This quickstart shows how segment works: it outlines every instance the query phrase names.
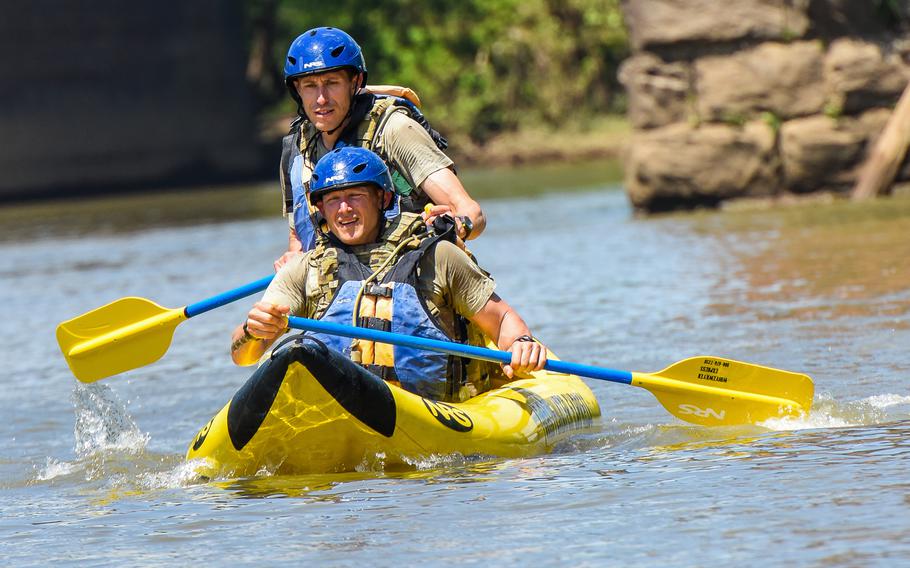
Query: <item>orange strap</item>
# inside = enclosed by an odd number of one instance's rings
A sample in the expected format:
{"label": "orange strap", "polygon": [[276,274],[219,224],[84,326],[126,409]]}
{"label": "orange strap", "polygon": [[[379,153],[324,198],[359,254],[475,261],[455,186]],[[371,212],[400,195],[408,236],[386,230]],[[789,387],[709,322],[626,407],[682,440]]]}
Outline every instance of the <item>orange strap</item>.
{"label": "orange strap", "polygon": [[[361,354],[359,363],[363,365],[379,365],[389,367],[394,367],[394,346],[387,344],[364,340],[356,340],[352,346],[352,352],[357,351]],[[393,303],[391,297],[377,296],[364,293],[360,298],[359,318],[372,318],[385,320],[391,323],[393,312]]]}

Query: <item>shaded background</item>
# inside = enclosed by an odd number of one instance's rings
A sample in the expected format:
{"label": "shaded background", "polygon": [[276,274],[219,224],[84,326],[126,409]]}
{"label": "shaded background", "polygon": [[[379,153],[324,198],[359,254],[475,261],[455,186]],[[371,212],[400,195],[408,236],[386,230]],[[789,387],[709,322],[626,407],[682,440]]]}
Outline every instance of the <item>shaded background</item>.
{"label": "shaded background", "polygon": [[262,168],[255,133],[255,107],[244,79],[243,13],[240,3],[210,0],[189,3],[174,1],[129,4],[106,0],[66,3],[41,1],[4,3],[4,16],[0,22],[0,78],[0,141],[0,194],[7,196],[59,196],[81,191],[99,191],[118,187],[211,181],[252,175]]}
{"label": "shaded background", "polygon": [[72,196],[88,193],[149,189],[172,185],[272,179],[281,138],[294,111],[283,85],[282,62],[290,41],[305,30],[320,25],[338,26],[350,32],[364,48],[372,83],[409,85],[419,92],[429,119],[453,141],[452,153],[464,163],[480,158],[495,137],[529,127],[542,133],[517,140],[499,161],[516,161],[549,130],[569,122],[581,131],[599,126],[592,118],[624,111],[615,71],[628,49],[618,0],[447,2],[404,0],[315,2],[211,0],[125,4],[108,0],[65,2],[17,0],[5,3],[0,36],[0,199]]}

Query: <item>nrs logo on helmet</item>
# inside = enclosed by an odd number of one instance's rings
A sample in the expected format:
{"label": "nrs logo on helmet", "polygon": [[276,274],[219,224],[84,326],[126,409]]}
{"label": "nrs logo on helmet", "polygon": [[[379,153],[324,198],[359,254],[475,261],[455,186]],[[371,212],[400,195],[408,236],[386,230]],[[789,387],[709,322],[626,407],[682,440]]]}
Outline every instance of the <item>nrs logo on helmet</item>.
{"label": "nrs logo on helmet", "polygon": [[372,185],[388,193],[394,193],[394,186],[387,165],[376,153],[364,148],[351,146],[336,149],[323,156],[315,166],[311,179],[309,197],[311,203],[315,205],[322,195],[333,190],[360,185]]}
{"label": "nrs logo on helmet", "polygon": [[350,35],[340,29],[329,27],[319,27],[304,32],[293,41],[287,54],[284,71],[286,84],[293,99],[300,104],[299,96],[293,85],[294,79],[304,75],[344,68],[350,68],[361,76],[359,87],[365,86],[367,82],[367,67],[360,47]]}

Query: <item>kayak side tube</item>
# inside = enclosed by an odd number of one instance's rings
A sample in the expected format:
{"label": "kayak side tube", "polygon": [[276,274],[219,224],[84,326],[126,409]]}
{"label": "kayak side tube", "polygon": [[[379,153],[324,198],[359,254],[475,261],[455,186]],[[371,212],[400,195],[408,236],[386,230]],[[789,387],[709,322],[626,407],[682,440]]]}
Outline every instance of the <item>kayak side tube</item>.
{"label": "kayak side tube", "polygon": [[573,376],[541,372],[533,378],[515,381],[461,403],[447,403],[424,398],[389,384],[325,345],[314,341],[296,339],[275,350],[224,408],[198,432],[187,453],[187,460],[200,460],[199,474],[209,477],[231,477],[270,473],[293,474],[349,471],[412,464],[432,456],[450,454],[516,457],[544,453],[571,434],[591,428],[601,412],[595,397],[583,381]]}

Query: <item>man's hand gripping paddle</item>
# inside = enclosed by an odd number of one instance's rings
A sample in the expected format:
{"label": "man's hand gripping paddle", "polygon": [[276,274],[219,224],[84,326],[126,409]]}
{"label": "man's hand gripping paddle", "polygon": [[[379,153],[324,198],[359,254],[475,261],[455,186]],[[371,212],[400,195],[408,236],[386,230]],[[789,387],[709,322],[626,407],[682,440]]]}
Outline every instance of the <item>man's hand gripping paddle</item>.
{"label": "man's hand gripping paddle", "polygon": [[[815,387],[808,375],[712,356],[686,358],[656,373],[631,372],[549,359],[546,370],[641,387],[651,392],[670,413],[687,422],[708,426],[758,423],[771,418],[809,414]],[[175,327],[187,319],[250,295],[267,287],[273,275],[181,309],[168,309],[142,298],[124,298],[62,323],[57,328],[58,343],[73,373],[80,381],[91,382],[152,363],[164,355],[170,345]],[[289,327],[446,353],[470,358],[506,363],[512,359],[509,353],[474,346],[355,327],[290,316]]]}
{"label": "man's hand gripping paddle", "polygon": [[[650,391],[671,414],[687,422],[709,426],[759,423],[770,418],[808,415],[814,395],[814,384],[808,375],[712,356],[699,356],[680,361],[656,373],[631,372],[548,359],[546,370],[640,387]],[[510,363],[510,353],[480,347],[314,320],[291,316],[288,325],[293,328],[416,348],[501,363]]]}

